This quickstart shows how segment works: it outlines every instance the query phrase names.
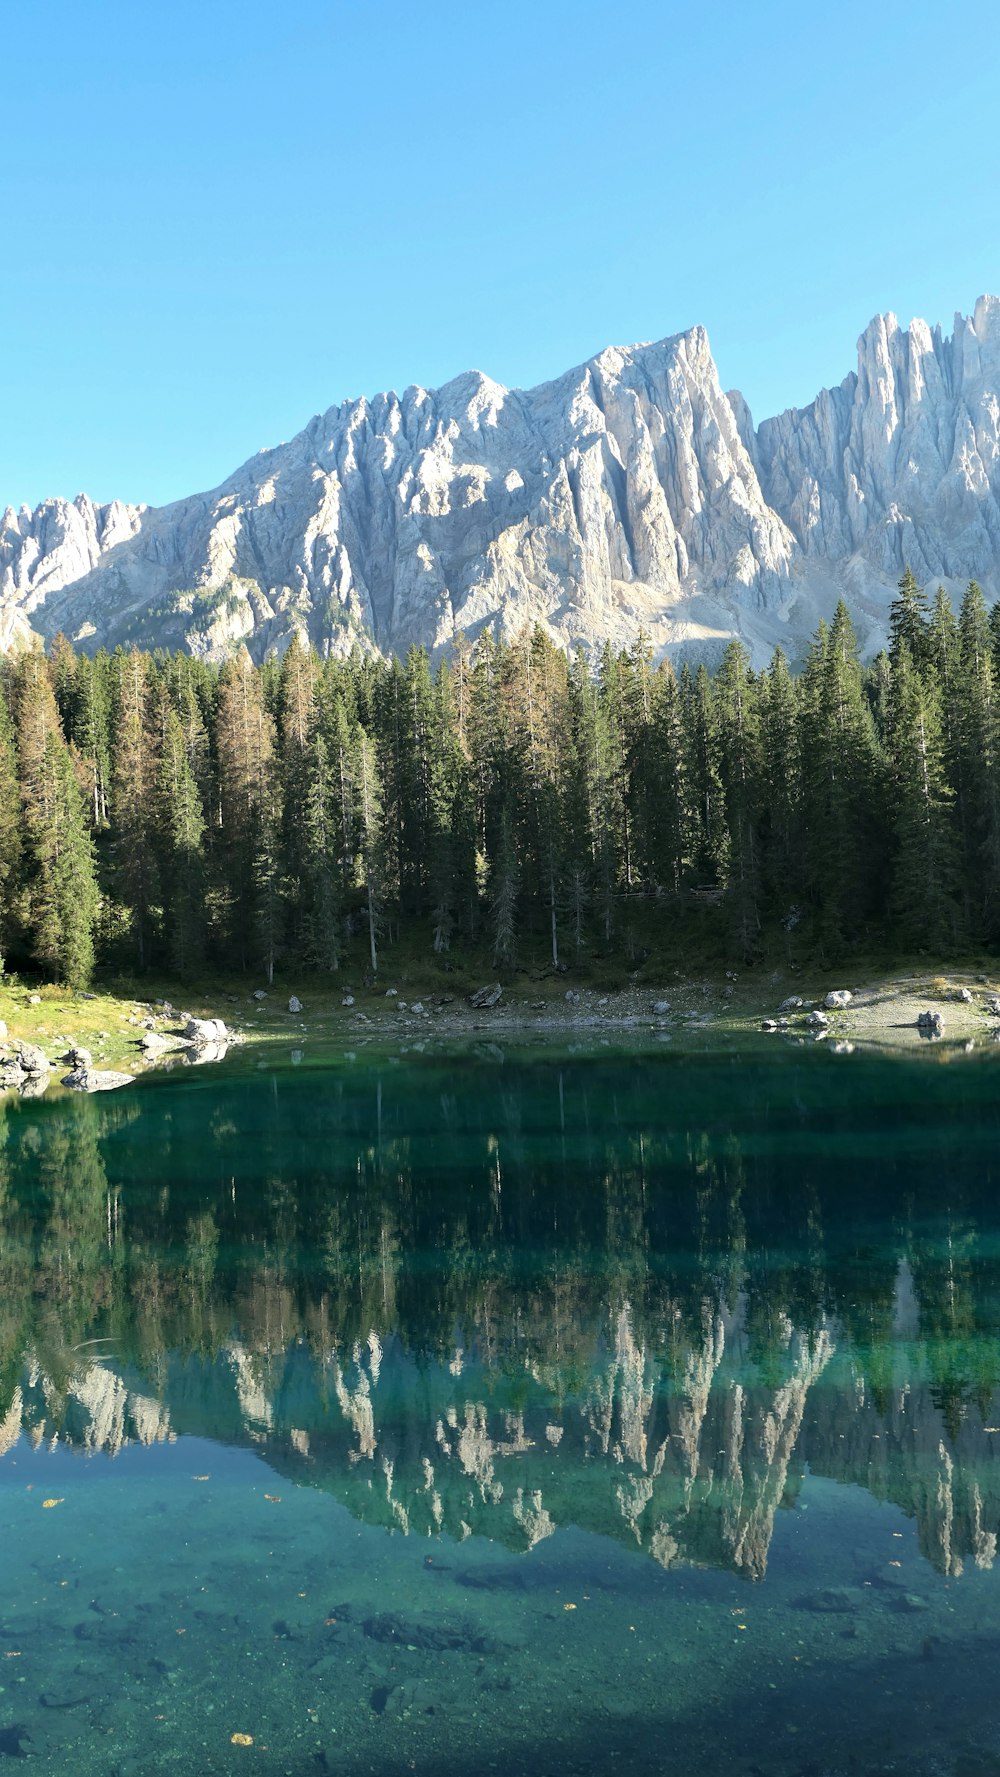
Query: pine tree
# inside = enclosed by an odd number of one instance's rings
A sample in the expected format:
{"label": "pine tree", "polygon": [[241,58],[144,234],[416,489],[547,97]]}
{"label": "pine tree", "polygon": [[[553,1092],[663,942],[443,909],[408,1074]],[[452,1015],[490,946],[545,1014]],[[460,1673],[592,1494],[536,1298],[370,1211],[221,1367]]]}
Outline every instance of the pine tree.
{"label": "pine tree", "polygon": [[226,906],[226,923],[231,954],[243,969],[263,951],[271,967],[279,945],[276,863],[275,821],[280,818],[275,780],[271,770],[275,741],[274,721],[265,704],[262,681],[246,653],[225,665],[220,676],[216,736],[219,787],[221,892]]}
{"label": "pine tree", "polygon": [[305,955],[312,965],[327,973],[337,970],[340,960],[341,875],[338,866],[338,801],[336,777],[323,731],[318,727],[312,738],[309,751],[302,839],[302,875]]}
{"label": "pine tree", "polygon": [[186,738],[180,717],[165,688],[159,695],[157,712],[158,754],[156,809],[160,842],[161,878],[164,885],[166,942],[170,966],[182,980],[192,979],[206,957],[208,929],[206,901],[205,820],[201,797],[188,754]]}
{"label": "pine tree", "polygon": [[759,696],[746,651],[739,642],[732,642],[727,648],[714,686],[719,738],[719,771],[725,803],[725,813],[728,836],[727,901],[733,933],[741,955],[748,960],[757,944],[760,928],[761,877],[760,810],[762,769]]}
{"label": "pine tree", "polygon": [[895,665],[901,647],[905,646],[909,654],[911,663],[917,670],[922,670],[929,661],[930,639],[926,594],[919,585],[911,569],[907,566],[898,584],[896,597],[890,607],[890,657]]}
{"label": "pine tree", "polygon": [[952,820],[953,794],[947,781],[939,687],[923,678],[911,660],[906,643],[900,643],[894,663],[893,721],[890,742],[892,781],[892,818],[893,848],[891,901],[900,940],[939,949],[954,942],[956,931],[956,847]]}
{"label": "pine tree", "polygon": [[836,956],[862,933],[874,908],[883,863],[881,774],[872,718],[865,700],[856,637],[846,606],[840,603],[829,633],[822,625],[807,661],[802,690],[802,739],[804,839],[804,886],[814,909],[820,943],[829,955]]}
{"label": "pine tree", "polygon": [[306,830],[311,794],[310,775],[312,738],[316,717],[316,692],[319,662],[297,636],[282,656],[278,695],[280,718],[280,774],[283,811],[282,830],[278,840],[283,858],[288,902],[289,938],[293,948],[303,941],[306,918],[307,885]]}
{"label": "pine tree", "polygon": [[951,783],[957,794],[957,813],[962,852],[962,881],[966,914],[967,935],[977,942],[994,941],[1000,934],[1000,710],[987,607],[979,584],[970,582],[961,607],[958,631],[958,663],[948,704],[949,730],[956,764]]}
{"label": "pine tree", "polygon": [[358,824],[371,974],[376,978],[378,971],[378,944],[383,918],[384,870],[385,846],[383,831],[383,805],[376,753],[373,743],[362,728],[359,738],[357,778],[357,798]]}
{"label": "pine tree", "polygon": [[762,687],[761,716],[761,756],[763,809],[762,832],[762,871],[764,904],[771,917],[786,922],[801,892],[802,814],[802,771],[798,689],[783,652],[777,648]]}
{"label": "pine tree", "polygon": [[681,681],[681,708],[685,747],[686,777],[690,789],[692,877],[696,886],[713,887],[725,881],[729,858],[729,837],[725,817],[725,799],[722,782],[720,744],[717,714],[711,682],[703,663],[692,680],[685,667]]}
{"label": "pine tree", "polygon": [[0,977],[17,932],[22,859],[21,809],[14,730],[3,682],[0,678]]}
{"label": "pine tree", "polygon": [[94,929],[99,905],[93,850],[89,835],[86,806],[61,729],[52,688],[42,656],[28,653],[19,662],[16,679],[16,730],[23,825],[28,940],[34,961],[73,989],[87,985],[94,963]]}
{"label": "pine tree", "polygon": [[154,824],[156,815],[156,762],[152,723],[151,694],[147,657],[135,649],[116,659],[112,800],[113,848],[119,899],[128,910],[138,967],[145,970],[152,958],[155,926],[160,897]]}

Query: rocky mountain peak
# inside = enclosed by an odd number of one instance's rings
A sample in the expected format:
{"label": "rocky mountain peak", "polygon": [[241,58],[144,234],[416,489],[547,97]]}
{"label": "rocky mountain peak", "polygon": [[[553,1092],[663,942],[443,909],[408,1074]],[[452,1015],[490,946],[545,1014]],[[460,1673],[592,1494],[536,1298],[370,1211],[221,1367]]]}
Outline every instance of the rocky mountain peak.
{"label": "rocky mountain peak", "polygon": [[89,645],[123,642],[183,646],[216,658],[244,642],[258,656],[303,632],[327,653],[361,645],[401,651],[415,641],[437,650],[486,628],[512,634],[538,621],[566,646],[628,645],[643,626],[657,648],[711,655],[738,634],[760,658],[779,640],[792,654],[842,594],[849,598],[868,646],[880,643],[893,584],[905,562],[922,578],[960,584],[973,575],[1000,593],[1000,298],[983,295],[947,338],[921,320],[904,329],[892,313],[875,317],[858,340],[857,368],[810,404],[755,425],[743,396],[722,391],[706,330],[700,325],[658,341],[608,347],[561,376],[530,390],[508,389],[479,370],[464,372],[434,391],[415,386],[333,405],[285,444],[257,453],[214,490],[161,508],[55,498],[0,519],[0,647],[63,630]]}

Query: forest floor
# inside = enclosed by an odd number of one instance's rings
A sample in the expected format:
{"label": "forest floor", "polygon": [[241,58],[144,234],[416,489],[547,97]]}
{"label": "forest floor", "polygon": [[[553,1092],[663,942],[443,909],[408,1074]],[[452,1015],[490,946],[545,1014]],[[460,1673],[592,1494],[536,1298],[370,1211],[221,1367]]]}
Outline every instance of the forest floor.
{"label": "forest floor", "polygon": [[[466,997],[488,978],[430,977],[413,968],[387,969],[377,987],[296,977],[272,986],[259,1001],[245,981],[181,988],[174,982],[112,983],[80,995],[54,985],[32,988],[10,978],[0,979],[0,1015],[10,1037],[38,1044],[54,1062],[75,1044],[91,1051],[95,1065],[138,1073],[171,1057],[146,1062],[139,1047],[145,1029],[181,1036],[186,1015],[222,1017],[242,1042],[320,1042],[338,1045],[423,1046],[429,1041],[559,1039],[602,1042],[622,1033],[677,1039],[756,1033],[790,995],[803,1000],[780,1036],[816,1040],[805,1019],[831,989],[849,989],[853,999],[844,1011],[828,1011],[823,1039],[834,1044],[887,1048],[916,1047],[925,1041],[916,1025],[920,1011],[940,1013],[945,1047],[990,1045],[1000,1020],[989,1008],[1000,990],[1000,969],[987,973],[981,961],[943,971],[915,968],[892,972],[853,968],[835,977],[828,971],[755,969],[703,976],[676,973],[658,987],[633,977],[618,987],[579,986],[567,975],[515,978],[492,1009],[474,1009]],[[287,1010],[293,993],[303,1001],[300,1013]]]}

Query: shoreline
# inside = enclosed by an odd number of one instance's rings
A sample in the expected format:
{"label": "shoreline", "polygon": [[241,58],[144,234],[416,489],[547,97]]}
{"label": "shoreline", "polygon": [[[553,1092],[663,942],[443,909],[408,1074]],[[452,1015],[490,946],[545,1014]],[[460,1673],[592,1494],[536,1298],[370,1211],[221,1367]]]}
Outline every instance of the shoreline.
{"label": "shoreline", "polygon": [[[300,1009],[288,1011],[289,989],[193,992],[182,1000],[136,998],[107,990],[75,995],[54,986],[36,990],[0,981],[0,1058],[22,1041],[43,1051],[52,1068],[46,1084],[63,1079],[65,1053],[74,1047],[90,1050],[96,1071],[125,1069],[136,1078],[184,1059],[208,1063],[225,1055],[227,1046],[194,1048],[181,1035],[187,1016],[224,1018],[234,1045],[323,1042],[350,1049],[377,1042],[410,1048],[435,1040],[507,1041],[579,1037],[610,1043],[616,1035],[674,1040],[769,1036],[807,1043],[824,1042],[843,1054],[858,1048],[888,1052],[981,1050],[1000,1043],[1000,978],[966,967],[949,972],[927,969],[853,980],[837,977],[833,991],[851,994],[846,1007],[823,1008],[831,987],[805,972],[791,980],[783,970],[764,980],[752,971],[705,979],[676,979],[661,988],[636,983],[610,992],[555,980],[503,990],[498,1004],[477,1008],[459,991],[408,998],[403,972],[399,985],[366,990],[324,986],[311,995],[307,982],[299,982]],[[938,1013],[943,1029],[930,1037],[917,1026],[918,1015]],[[142,1038],[155,1032],[157,1053],[143,1055]],[[817,1030],[808,1021],[818,1011],[826,1022]],[[791,997],[801,1003],[783,1012]]]}

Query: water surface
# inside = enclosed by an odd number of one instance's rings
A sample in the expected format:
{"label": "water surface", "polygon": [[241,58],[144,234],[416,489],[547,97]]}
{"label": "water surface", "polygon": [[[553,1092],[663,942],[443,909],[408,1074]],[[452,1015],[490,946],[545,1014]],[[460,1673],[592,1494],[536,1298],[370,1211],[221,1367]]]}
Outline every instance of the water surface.
{"label": "water surface", "polygon": [[245,1054],[217,1069],[180,1069],[100,1099],[0,1100],[0,1756],[74,1773],[568,1772],[949,1773],[964,1777],[1000,1770],[998,1529],[1000,1525],[1000,1115],[996,1058],[839,1056],[760,1042],[741,1051],[423,1055]]}

